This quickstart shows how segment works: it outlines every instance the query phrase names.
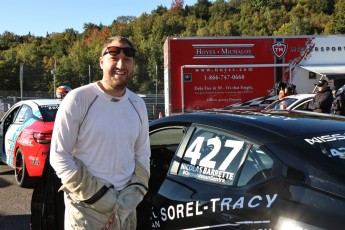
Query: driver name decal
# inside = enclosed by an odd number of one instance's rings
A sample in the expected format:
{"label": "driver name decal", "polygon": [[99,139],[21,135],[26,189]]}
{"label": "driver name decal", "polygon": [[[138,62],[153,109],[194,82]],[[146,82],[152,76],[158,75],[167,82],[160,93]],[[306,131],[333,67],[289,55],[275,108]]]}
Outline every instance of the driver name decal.
{"label": "driver name decal", "polygon": [[226,212],[231,210],[249,208],[249,209],[261,207],[262,208],[270,208],[277,198],[279,194],[267,194],[265,195],[256,195],[252,197],[246,197],[242,196],[237,198],[230,197],[220,198],[213,198],[208,202],[194,201],[185,203],[181,203],[160,208],[159,213],[152,212],[152,228],[159,228],[161,221],[165,222],[177,219],[185,218],[202,215],[206,215],[208,213]]}
{"label": "driver name decal", "polygon": [[233,180],[234,178],[234,173],[209,168],[201,166],[195,166],[190,164],[182,163],[181,166],[181,170],[183,175],[194,178],[204,180],[221,183],[225,183],[226,180]]}

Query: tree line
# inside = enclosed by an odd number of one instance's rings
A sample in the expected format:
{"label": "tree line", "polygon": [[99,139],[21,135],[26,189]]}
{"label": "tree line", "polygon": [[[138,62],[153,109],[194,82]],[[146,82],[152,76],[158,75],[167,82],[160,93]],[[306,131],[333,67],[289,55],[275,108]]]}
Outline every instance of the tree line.
{"label": "tree line", "polygon": [[173,0],[170,8],[160,5],[149,14],[144,13],[138,17],[130,16],[121,16],[114,19],[111,25],[98,25],[91,23],[85,23],[81,33],[69,27],[61,33],[54,33],[48,34],[44,37],[31,35],[20,36],[8,31],[0,35],[0,90],[20,90],[20,64],[24,63],[23,82],[25,90],[40,92],[53,92],[54,88],[53,71],[56,63],[55,80],[55,86],[66,84],[74,88],[102,78],[102,73],[99,67],[99,60],[101,49],[101,45],[106,38],[115,35],[121,35],[129,38],[135,45],[137,51],[135,73],[130,89],[139,93],[154,93],[156,89],[156,76],[159,93],[163,93],[163,44],[167,37],[216,36],[275,36],[345,34],[345,0],[221,0],[199,0],[193,5],[184,5],[183,0]]}

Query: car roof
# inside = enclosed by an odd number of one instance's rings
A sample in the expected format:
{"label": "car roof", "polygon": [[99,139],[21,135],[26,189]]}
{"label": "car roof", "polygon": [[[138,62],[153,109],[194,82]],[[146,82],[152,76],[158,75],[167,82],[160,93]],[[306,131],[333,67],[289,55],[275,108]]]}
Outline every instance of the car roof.
{"label": "car roof", "polygon": [[60,104],[61,102],[61,100],[57,99],[32,99],[28,100],[23,100],[17,103],[20,104],[33,104],[40,106],[47,105]]}
{"label": "car roof", "polygon": [[293,98],[300,99],[311,98],[315,97],[316,94],[293,94],[295,95],[290,95],[283,98]]}
{"label": "car roof", "polygon": [[214,110],[177,115],[167,117],[153,121],[152,121],[150,125],[155,125],[161,122],[188,123],[196,123],[215,126],[221,128],[235,131],[240,134],[257,139],[258,134],[261,135],[284,138],[308,135],[312,134],[333,132],[345,130],[345,117],[307,112],[279,110],[260,110],[234,109],[228,110],[214,109]]}

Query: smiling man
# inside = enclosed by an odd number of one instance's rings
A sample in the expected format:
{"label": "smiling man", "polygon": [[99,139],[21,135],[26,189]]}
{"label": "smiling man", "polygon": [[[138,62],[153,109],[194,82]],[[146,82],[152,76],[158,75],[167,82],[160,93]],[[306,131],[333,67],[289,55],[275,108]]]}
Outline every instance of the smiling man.
{"label": "smiling man", "polygon": [[103,76],[102,80],[72,90],[63,100],[58,112],[53,133],[51,148],[50,162],[63,184],[61,189],[65,192],[65,229],[136,229],[136,207],[147,191],[149,175],[149,160],[150,156],[148,118],[145,103],[140,97],[126,87],[133,77],[135,50],[131,42],[122,36],[110,37],[104,44],[99,59],[100,66],[103,71]]}

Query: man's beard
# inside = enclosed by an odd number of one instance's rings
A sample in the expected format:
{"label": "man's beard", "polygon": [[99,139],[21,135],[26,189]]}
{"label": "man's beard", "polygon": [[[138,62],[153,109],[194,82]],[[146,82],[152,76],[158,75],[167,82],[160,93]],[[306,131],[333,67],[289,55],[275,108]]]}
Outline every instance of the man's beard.
{"label": "man's beard", "polygon": [[127,82],[125,83],[124,83],[113,85],[113,88],[117,90],[122,90],[126,88],[128,84],[128,82]]}
{"label": "man's beard", "polygon": [[127,76],[125,79],[118,81],[117,80],[113,81],[110,80],[110,83],[113,89],[120,90],[122,90],[126,88],[130,82],[132,78],[131,76]]}

